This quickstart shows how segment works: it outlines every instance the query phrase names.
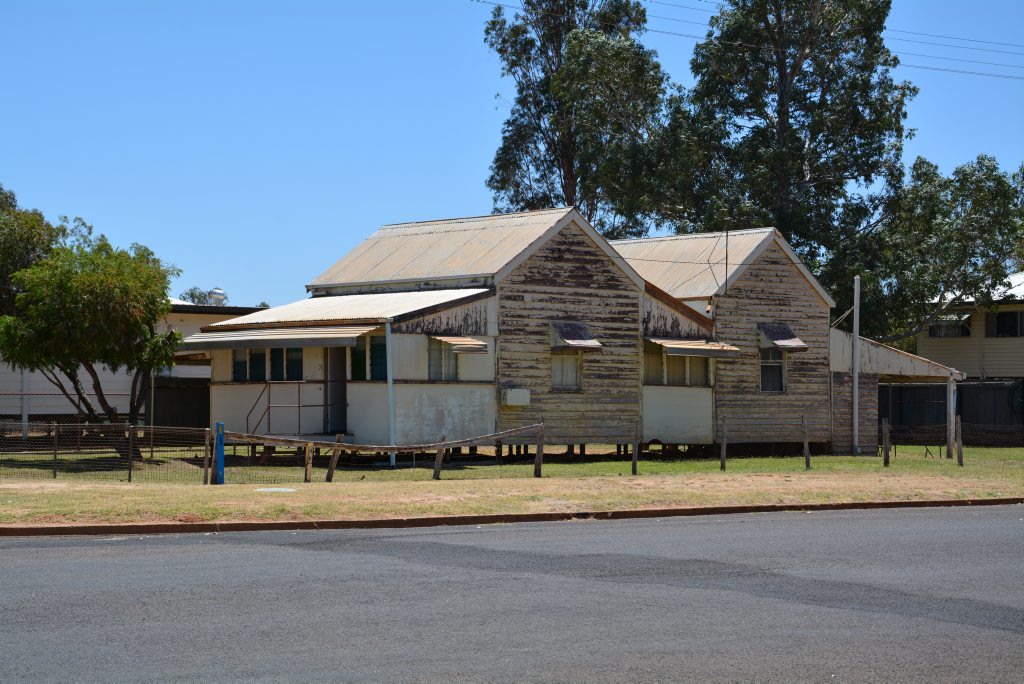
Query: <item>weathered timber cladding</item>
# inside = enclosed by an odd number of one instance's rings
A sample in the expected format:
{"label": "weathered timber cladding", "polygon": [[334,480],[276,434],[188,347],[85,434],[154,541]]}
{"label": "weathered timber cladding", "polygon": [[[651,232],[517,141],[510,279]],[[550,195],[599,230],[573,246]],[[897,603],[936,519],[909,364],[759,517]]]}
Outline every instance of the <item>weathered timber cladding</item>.
{"label": "weathered timber cladding", "polygon": [[704,338],[709,336],[710,332],[691,319],[672,309],[656,299],[645,294],[642,300],[642,307],[641,316],[643,335],[647,337],[690,338]]}
{"label": "weathered timber cladding", "polygon": [[[798,442],[802,441],[801,416],[806,416],[810,441],[822,443],[830,440],[829,407],[829,308],[778,245],[774,243],[758,257],[729,289],[728,294],[717,298],[715,304],[715,331],[717,339],[741,348],[741,358],[718,360],[715,381],[716,435],[724,417],[728,422],[728,441],[733,442]],[[809,347],[808,351],[788,353],[786,361],[786,390],[782,393],[760,393],[759,333],[757,325],[762,322],[786,323]]]}
{"label": "weathered timber cladding", "polygon": [[[545,440],[550,443],[625,442],[632,440],[635,426],[640,417],[641,385],[640,289],[574,224],[569,224],[498,284],[498,318],[497,363],[498,393],[504,388],[529,388],[531,395],[530,405],[521,407],[499,406],[499,431],[545,420]],[[583,353],[581,391],[552,391],[551,341],[550,322],[559,320],[583,322],[602,345],[602,351]]]}
{"label": "weathered timber cladding", "polygon": [[461,305],[399,323],[393,324],[393,332],[400,334],[418,334],[468,336],[481,336],[488,335],[488,317],[489,309],[494,306],[494,298],[488,298]]}
{"label": "weathered timber cladding", "polygon": [[[852,380],[852,373],[844,372],[832,372],[832,452],[838,454],[852,454],[852,399],[853,395]],[[875,454],[878,442],[878,374],[861,373],[859,387],[859,440],[861,454]]]}

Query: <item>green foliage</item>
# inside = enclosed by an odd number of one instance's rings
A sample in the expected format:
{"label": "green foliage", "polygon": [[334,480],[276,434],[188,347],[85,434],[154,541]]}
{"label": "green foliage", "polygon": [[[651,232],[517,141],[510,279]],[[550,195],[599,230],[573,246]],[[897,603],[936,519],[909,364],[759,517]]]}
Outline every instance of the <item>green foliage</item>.
{"label": "green foliage", "polygon": [[[93,237],[89,226],[77,218],[71,232],[73,239],[52,249],[47,257],[16,273],[12,279],[18,290],[14,314],[0,318],[0,355],[13,366],[43,372],[89,421],[118,420],[117,411],[107,401],[97,369],[103,365],[113,371],[125,371],[133,374],[129,420],[136,422],[152,369],[170,366],[181,337],[176,331],[160,332],[157,327],[170,309],[166,296],[169,281],[178,271],[161,263],[149,249],[136,243],[127,250],[114,248],[104,236]],[[99,408],[94,405],[80,373],[88,375]]]}
{"label": "green foliage", "polygon": [[54,225],[47,222],[40,211],[19,208],[15,194],[0,185],[0,315],[13,313],[17,289],[13,279],[14,274],[43,258],[67,236],[67,226],[63,224]]}
{"label": "green foliage", "polygon": [[666,79],[654,52],[643,47],[633,36],[645,27],[646,14],[641,4],[630,0],[528,0],[510,22],[498,6],[485,29],[486,42],[502,61],[502,75],[512,78],[517,91],[487,182],[499,211],[520,211],[572,204],[600,231],[614,237],[644,234],[651,205],[644,188],[650,173],[648,149],[661,114]]}
{"label": "green foliage", "polygon": [[[904,180],[877,200],[876,217],[870,227],[839,247],[822,271],[823,280],[852,283],[853,275],[862,274],[862,333],[891,341],[916,333],[950,306],[968,301],[989,304],[1000,290],[1008,285],[1008,275],[1024,267],[1024,255],[1012,247],[1024,243],[1024,167],[1013,175],[1002,171],[994,158],[982,155],[973,162],[959,166],[947,177],[932,163],[918,157]],[[852,304],[850,287],[833,287],[840,312]]]}
{"label": "green foliage", "polygon": [[[756,224],[776,226],[812,264],[837,246],[844,236],[834,229],[854,191],[901,174],[902,141],[911,133],[904,128],[907,103],[918,90],[907,82],[895,82],[890,71],[899,61],[885,46],[881,35],[889,10],[889,0],[728,0],[711,22],[712,36],[696,46],[691,66],[698,80],[690,98],[697,118],[721,124],[709,129],[714,135],[706,141],[721,165],[706,172],[718,174],[699,189],[712,195],[695,204],[691,220],[705,230]],[[741,207],[734,216],[728,207]]]}

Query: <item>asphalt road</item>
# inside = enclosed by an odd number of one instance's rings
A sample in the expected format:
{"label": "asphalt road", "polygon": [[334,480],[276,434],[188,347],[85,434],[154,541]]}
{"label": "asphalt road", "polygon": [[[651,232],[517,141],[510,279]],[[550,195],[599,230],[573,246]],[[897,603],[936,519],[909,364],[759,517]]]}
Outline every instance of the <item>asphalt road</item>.
{"label": "asphalt road", "polygon": [[792,513],[633,521],[573,522],[418,530],[242,533],[141,537],[0,539],[0,680],[468,680],[647,681],[662,680],[941,681],[1021,681],[1024,677],[1024,506],[1003,507]]}

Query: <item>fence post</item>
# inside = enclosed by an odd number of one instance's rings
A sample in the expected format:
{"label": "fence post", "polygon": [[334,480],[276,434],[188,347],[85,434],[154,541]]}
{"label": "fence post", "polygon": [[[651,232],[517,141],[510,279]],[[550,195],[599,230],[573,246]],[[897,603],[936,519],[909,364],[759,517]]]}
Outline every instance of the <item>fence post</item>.
{"label": "fence post", "polygon": [[638,458],[640,439],[640,421],[635,422],[634,437],[632,444],[632,449],[631,472],[634,476],[638,474]]}
{"label": "fence post", "polygon": [[445,447],[444,443],[447,436],[442,435],[438,441],[438,448],[436,453],[433,471],[432,475],[432,479],[436,480],[440,480],[440,473],[443,463]]}
{"label": "fence post", "polygon": [[213,478],[213,484],[223,485],[225,481],[224,463],[225,429],[223,421],[215,423],[215,451],[214,458],[215,460]]}
{"label": "fence post", "polygon": [[51,423],[53,434],[53,458],[52,475],[53,479],[57,479],[58,457],[58,426],[56,422]]}
{"label": "fence post", "polygon": [[889,467],[890,463],[890,428],[888,418],[883,418],[882,428],[883,448],[883,467]]}
{"label": "fence post", "polygon": [[[332,451],[332,455],[330,460],[326,477],[326,482],[332,482],[337,463],[341,453],[340,447],[335,447]],[[336,434],[335,442],[341,442],[341,434]]]}
{"label": "fence post", "polygon": [[126,425],[128,432],[127,439],[128,437],[128,483],[132,482],[133,468],[134,431],[134,426],[129,424],[130,425]]}
{"label": "fence post", "polygon": [[544,430],[544,424],[542,419],[537,437],[537,446],[534,467],[534,477],[538,478],[542,477],[542,469],[544,450],[544,443],[545,439]]}
{"label": "fence post", "polygon": [[304,450],[304,482],[308,483],[312,482],[312,469],[313,447],[313,443],[306,443]]}
{"label": "fence post", "polygon": [[209,428],[205,428],[203,461],[202,485],[207,485],[209,482],[209,473],[211,449],[211,431]]}
{"label": "fence post", "polygon": [[811,462],[809,444],[809,437],[806,418],[806,415],[802,415],[801,418],[803,437],[803,453],[805,461],[805,469],[807,470],[811,469]]}
{"label": "fence post", "polygon": [[957,456],[957,463],[959,467],[963,467],[963,440],[961,416],[957,414],[955,425],[955,436]]}
{"label": "fence post", "polygon": [[726,468],[727,435],[727,422],[724,417],[722,420],[722,430],[720,452],[720,470],[725,472]]}

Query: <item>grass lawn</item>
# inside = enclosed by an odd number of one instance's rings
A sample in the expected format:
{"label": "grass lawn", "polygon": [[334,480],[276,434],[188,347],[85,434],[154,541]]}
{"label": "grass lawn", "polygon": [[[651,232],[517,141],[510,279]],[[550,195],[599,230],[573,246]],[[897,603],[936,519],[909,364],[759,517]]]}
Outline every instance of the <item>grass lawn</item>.
{"label": "grass lawn", "polygon": [[[610,460],[582,463],[545,463],[543,479],[532,478],[532,465],[466,466],[444,470],[440,483],[430,480],[430,469],[339,469],[333,483],[301,484],[301,468],[278,466],[274,481],[293,482],[294,492],[258,492],[256,483],[213,486],[145,481],[126,483],[65,478],[0,478],[0,524],[41,524],[115,522],[356,519],[442,515],[653,508],[739,504],[850,502],[874,500],[971,499],[1024,496],[1024,448],[965,448],[965,467],[959,468],[954,460],[925,456],[923,447],[900,447],[889,469],[883,468],[879,457],[814,456],[812,470],[805,471],[802,457],[730,459],[727,472],[719,472],[717,460],[640,460],[640,476],[630,476],[630,462]],[[228,478],[256,477],[264,469],[230,469]]]}

